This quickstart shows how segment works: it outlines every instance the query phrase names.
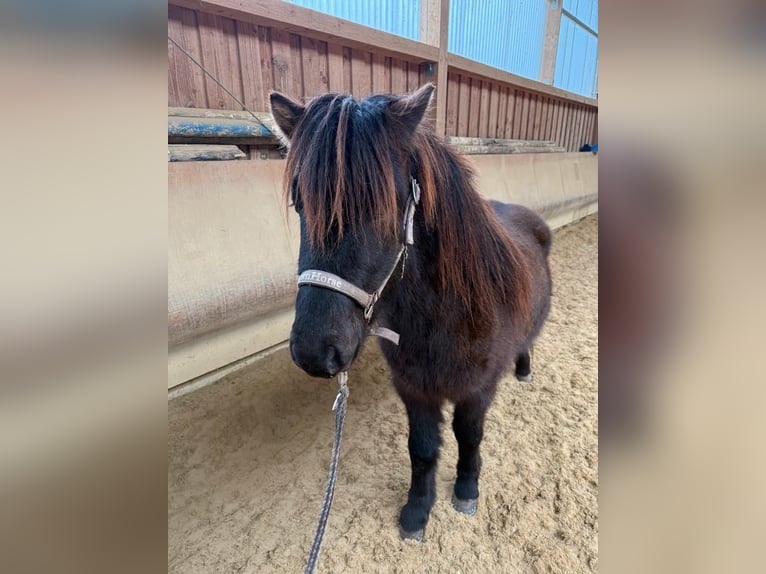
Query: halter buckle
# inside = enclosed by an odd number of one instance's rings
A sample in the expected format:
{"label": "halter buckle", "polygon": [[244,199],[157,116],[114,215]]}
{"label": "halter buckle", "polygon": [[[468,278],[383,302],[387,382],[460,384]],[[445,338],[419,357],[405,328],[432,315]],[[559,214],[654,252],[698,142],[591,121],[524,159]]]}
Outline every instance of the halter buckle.
{"label": "halter buckle", "polygon": [[411,178],[412,187],[411,192],[413,201],[418,205],[421,195],[421,189],[418,182],[415,178]]}
{"label": "halter buckle", "polygon": [[420,187],[416,179],[412,178],[411,196],[407,203],[405,210],[405,218],[404,222],[405,230],[405,237],[404,246],[414,244],[414,218],[416,207],[419,203],[421,192]]}
{"label": "halter buckle", "polygon": [[364,311],[364,316],[365,320],[369,323],[370,319],[371,319],[375,304],[380,297],[377,291],[372,294],[371,299]]}

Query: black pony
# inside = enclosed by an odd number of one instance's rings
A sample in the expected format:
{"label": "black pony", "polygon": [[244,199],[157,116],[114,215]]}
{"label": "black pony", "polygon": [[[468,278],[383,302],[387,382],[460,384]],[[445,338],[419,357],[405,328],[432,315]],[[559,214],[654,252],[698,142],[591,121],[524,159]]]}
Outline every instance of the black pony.
{"label": "black pony", "polygon": [[380,345],[392,372],[394,386],[405,405],[409,421],[409,452],[412,466],[411,487],[400,517],[401,536],[421,540],[435,497],[435,471],[440,445],[441,408],[445,400],[455,403],[453,428],[459,447],[453,506],[468,515],[476,512],[484,420],[501,376],[513,361],[518,379],[530,380],[529,348],[549,313],[551,285],[547,259],[552,237],[545,221],[525,207],[482,200],[475,188],[468,163],[422,122],[433,94],[433,84],[406,96],[374,95],[360,101],[348,95],[324,94],[302,105],[274,92],[270,95],[272,114],[289,147],[286,164],[285,191],[300,216],[301,240],[298,271],[302,273],[290,343],[293,361],[310,375],[330,377],[351,367],[369,333],[369,324],[385,327],[399,334],[398,344],[384,339]]}

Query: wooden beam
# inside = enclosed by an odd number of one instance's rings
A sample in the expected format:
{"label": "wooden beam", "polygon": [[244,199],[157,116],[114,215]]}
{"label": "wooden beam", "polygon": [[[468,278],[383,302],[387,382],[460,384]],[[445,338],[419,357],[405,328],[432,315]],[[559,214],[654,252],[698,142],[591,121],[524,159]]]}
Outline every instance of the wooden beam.
{"label": "wooden beam", "polygon": [[558,47],[563,0],[547,0],[548,7],[547,11],[543,53],[540,74],[540,81],[546,84],[553,85]]}
{"label": "wooden beam", "polygon": [[516,153],[560,153],[565,151],[564,147],[557,145],[554,141],[538,140],[518,140],[497,138],[455,137],[447,137],[448,142],[459,151],[465,155],[507,154]]}
{"label": "wooden beam", "polygon": [[257,113],[255,119],[246,112],[185,108],[168,108],[168,135],[169,143],[197,143],[213,141],[217,143],[250,143],[259,142],[268,144],[279,142],[274,133],[273,121],[269,113]]}
{"label": "wooden beam", "polygon": [[383,54],[408,60],[438,61],[439,50],[435,47],[312,10],[286,2],[270,0],[169,0],[169,4],[254,24],[262,26],[272,26],[283,31],[302,35],[329,42],[341,43],[342,45],[366,51],[375,51]]}
{"label": "wooden beam", "polygon": [[[250,121],[256,121],[249,112],[241,110],[230,110],[183,107],[172,107],[168,106],[168,117],[175,117],[217,118],[234,119],[238,119]],[[270,128],[274,126],[271,114],[267,112],[255,112],[256,118]]]}
{"label": "wooden beam", "polygon": [[504,138],[461,137],[457,136],[450,136],[446,138],[449,143],[456,145],[521,145],[541,147],[553,147],[557,146],[556,142],[549,140],[527,140]]}
{"label": "wooden beam", "polygon": [[449,0],[421,0],[421,19],[420,38],[421,42],[437,47],[438,52],[435,63],[429,66],[430,78],[436,85],[435,96],[435,129],[437,134],[443,136],[446,132],[447,110],[448,72],[447,56],[448,52]]}
{"label": "wooden beam", "polygon": [[466,73],[484,78],[509,84],[523,89],[528,92],[534,92],[540,94],[544,94],[572,102],[575,102],[598,108],[598,100],[582,96],[513,74],[509,72],[459,56],[453,53],[448,53],[447,62],[450,67],[465,75]]}
{"label": "wooden beam", "polygon": [[217,145],[195,144],[186,144],[182,145],[168,145],[168,162],[187,161],[207,161],[240,160],[246,158],[246,154],[239,149],[236,145]]}
{"label": "wooden beam", "polygon": [[200,118],[168,117],[168,137],[236,137],[257,138],[272,137],[273,134],[255,121]]}
{"label": "wooden beam", "polygon": [[501,154],[536,153],[562,153],[566,151],[564,147],[560,146],[553,146],[543,147],[539,146],[518,144],[519,145],[502,145],[498,144],[476,145],[456,144],[454,147],[464,155],[478,155]]}
{"label": "wooden beam", "polygon": [[441,0],[420,0],[420,29],[419,38],[420,42],[439,48],[440,40]]}

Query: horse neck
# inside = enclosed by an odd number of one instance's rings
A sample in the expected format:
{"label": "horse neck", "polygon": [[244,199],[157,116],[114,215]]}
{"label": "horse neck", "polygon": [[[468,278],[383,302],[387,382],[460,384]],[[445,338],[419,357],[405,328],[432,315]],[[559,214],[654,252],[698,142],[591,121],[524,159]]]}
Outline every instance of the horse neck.
{"label": "horse neck", "polygon": [[434,331],[434,319],[444,315],[443,308],[452,306],[452,316],[459,313],[454,301],[450,302],[446,301],[442,292],[439,281],[438,242],[437,231],[427,228],[422,212],[415,214],[414,227],[414,245],[408,246],[403,275],[397,269],[392,287],[380,300],[379,306],[386,316],[386,323],[396,327],[399,332],[420,333],[424,335]]}
{"label": "horse neck", "polygon": [[[392,291],[391,310],[413,318],[423,315],[433,329],[435,317],[441,322],[464,321],[470,316],[474,327],[480,323],[472,321],[491,321],[492,309],[507,302],[507,293],[493,292],[515,283],[508,246],[497,234],[502,233],[498,221],[493,220],[490,208],[473,188],[470,167],[446,148],[432,148],[431,189],[423,185],[428,175],[416,163],[412,172],[420,178],[424,197],[429,193],[434,219],[426,223],[425,206],[421,205],[415,213],[415,243],[410,249],[405,275]],[[440,275],[456,278],[459,284],[441,280]],[[461,244],[454,242],[459,236]]]}

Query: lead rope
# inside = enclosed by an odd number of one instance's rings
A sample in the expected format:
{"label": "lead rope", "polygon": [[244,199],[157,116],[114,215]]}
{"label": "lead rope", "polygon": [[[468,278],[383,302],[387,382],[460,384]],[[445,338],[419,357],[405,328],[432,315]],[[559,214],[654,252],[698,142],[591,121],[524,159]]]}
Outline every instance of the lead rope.
{"label": "lead rope", "polygon": [[305,569],[303,574],[314,574],[316,569],[329,515],[333,500],[343,430],[347,408],[347,399],[349,392],[347,384],[348,376],[347,371],[342,371],[338,376],[339,389],[333,407],[335,414],[335,431],[328,475],[322,506],[320,512],[314,537]]}

